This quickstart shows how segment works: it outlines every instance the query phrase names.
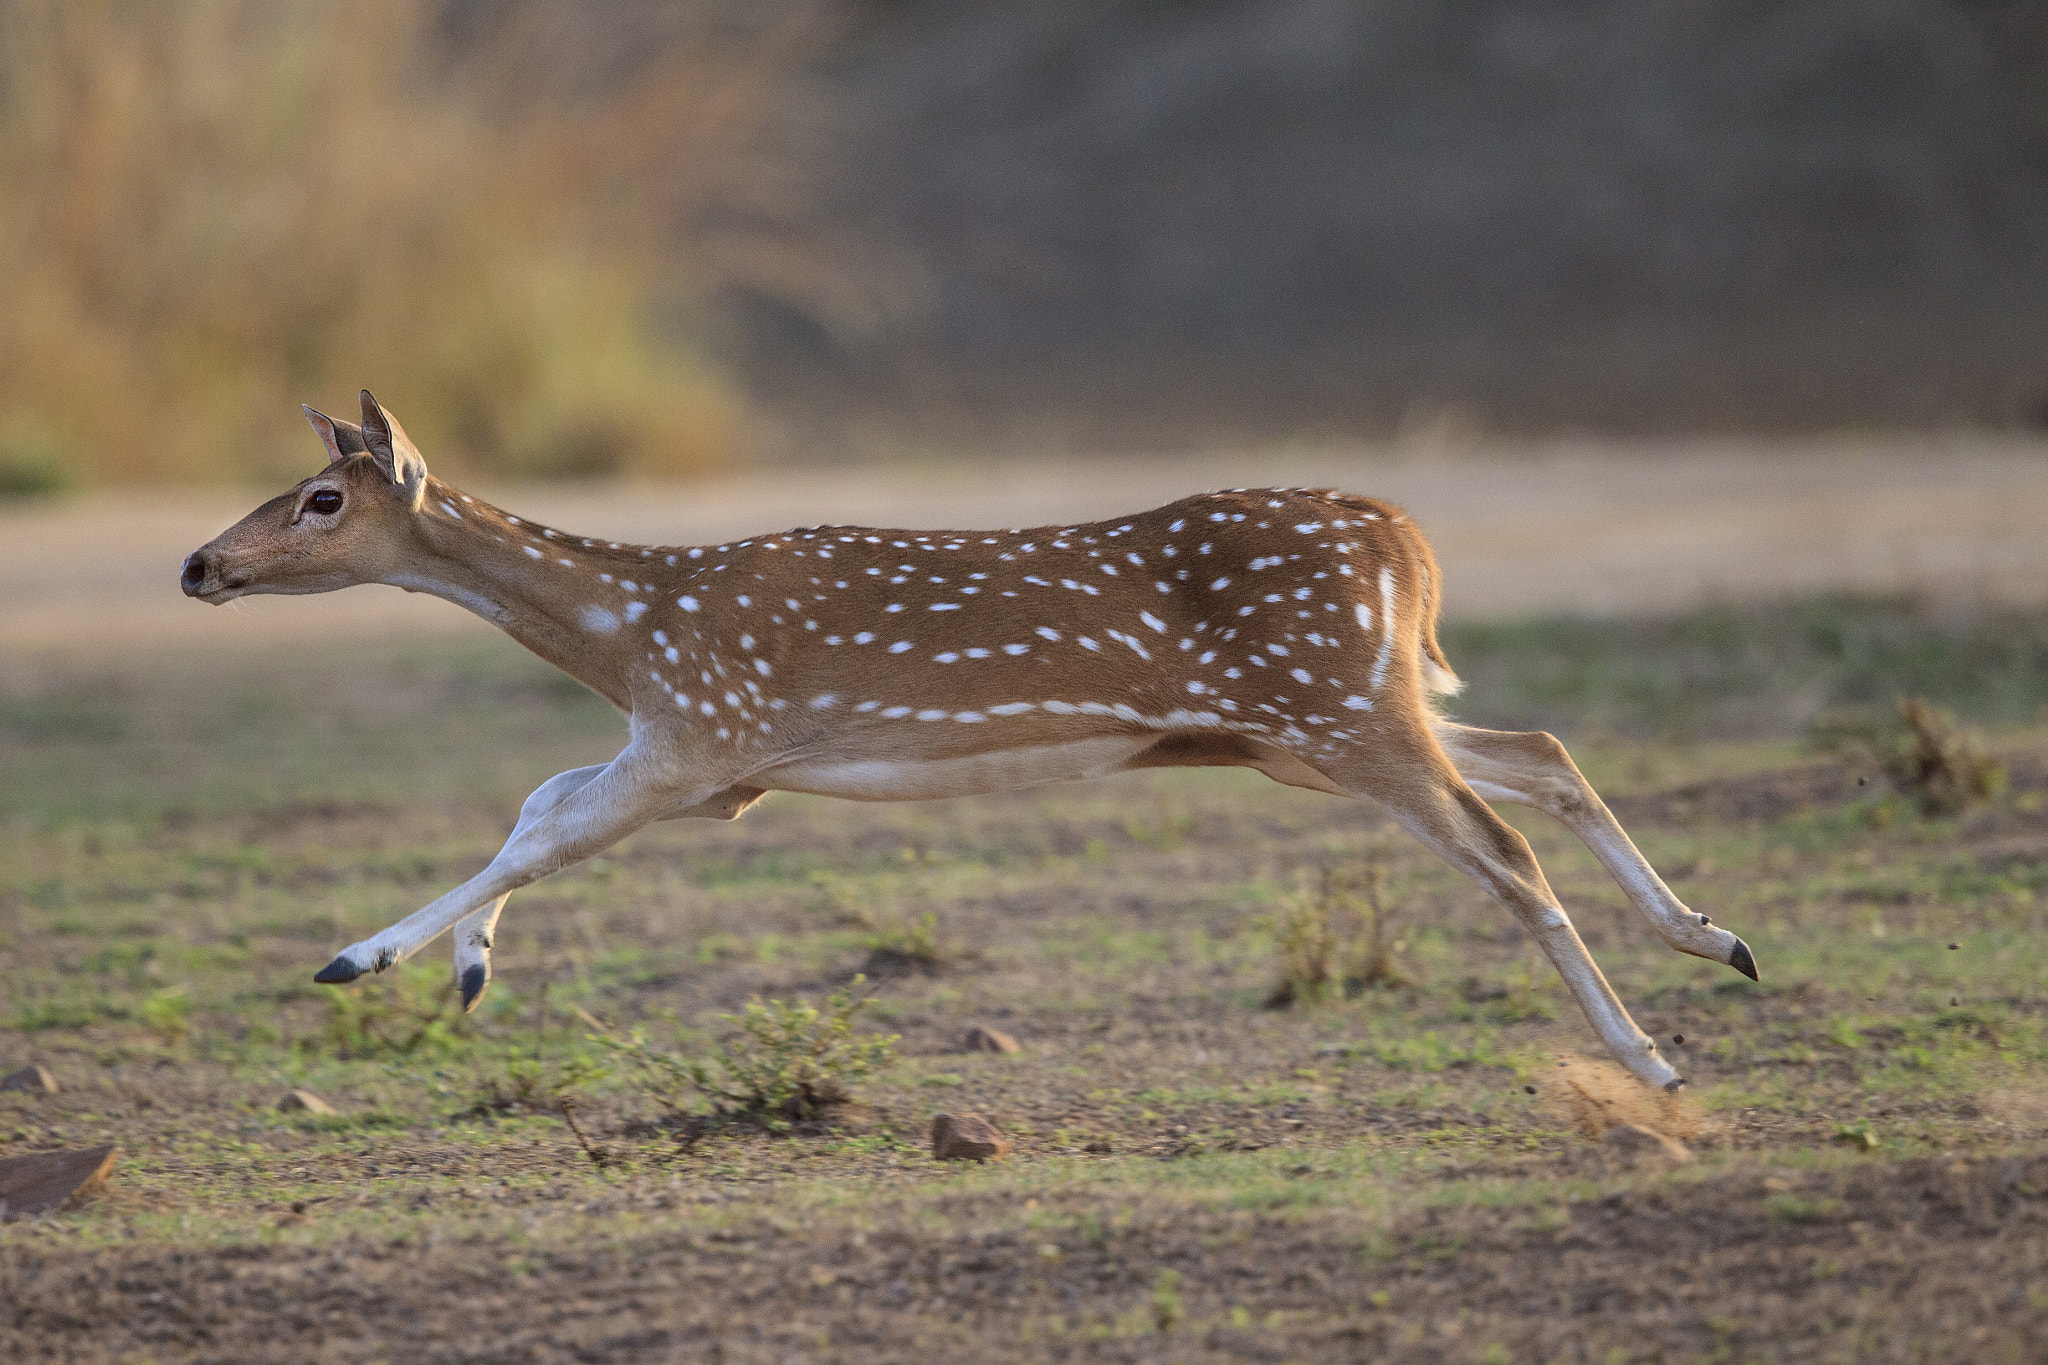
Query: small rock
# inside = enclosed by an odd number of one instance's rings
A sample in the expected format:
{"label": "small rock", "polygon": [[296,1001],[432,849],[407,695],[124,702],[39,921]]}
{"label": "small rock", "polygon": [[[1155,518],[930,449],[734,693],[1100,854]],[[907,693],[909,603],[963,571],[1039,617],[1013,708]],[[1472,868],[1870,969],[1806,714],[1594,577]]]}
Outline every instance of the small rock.
{"label": "small rock", "polygon": [[974,1026],[969,1029],[964,1038],[964,1046],[967,1051],[1012,1054],[1021,1052],[1021,1047],[1013,1037],[1001,1031],[981,1026]]}
{"label": "small rock", "polygon": [[934,1117],[931,1132],[931,1144],[934,1157],[939,1160],[971,1160],[984,1161],[1003,1158],[1010,1149],[1010,1144],[985,1119],[973,1114],[956,1115],[942,1113]]}
{"label": "small rock", "polygon": [[326,1101],[312,1092],[300,1089],[296,1089],[286,1092],[276,1106],[278,1110],[288,1112],[306,1112],[314,1115],[329,1116],[334,1115],[338,1112]]}
{"label": "small rock", "polygon": [[41,1094],[55,1094],[60,1089],[53,1077],[40,1065],[31,1065],[15,1071],[0,1079],[0,1092],[13,1091]]}
{"label": "small rock", "polygon": [[104,1181],[114,1165],[119,1149],[111,1145],[88,1149],[40,1152],[0,1161],[0,1221],[50,1213],[93,1192]]}
{"label": "small rock", "polygon": [[1603,1145],[1611,1152],[1631,1160],[1649,1156],[1661,1157],[1675,1164],[1690,1163],[1694,1158],[1689,1149],[1670,1136],[1630,1123],[1622,1123],[1608,1130],[1603,1136]]}

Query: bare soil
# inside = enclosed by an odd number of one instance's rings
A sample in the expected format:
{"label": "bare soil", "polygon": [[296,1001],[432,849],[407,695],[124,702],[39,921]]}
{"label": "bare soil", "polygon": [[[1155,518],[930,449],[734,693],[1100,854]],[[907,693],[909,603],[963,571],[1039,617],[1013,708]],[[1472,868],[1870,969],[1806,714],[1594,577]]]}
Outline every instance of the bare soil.
{"label": "bare soil", "polygon": [[[1724,1172],[1695,1181],[1613,1190],[1536,1219],[1527,1208],[1430,1210],[1404,1217],[1366,1243],[1345,1217],[1219,1211],[1144,1214],[1093,1241],[1045,1236],[1017,1226],[1015,1197],[986,1191],[948,1198],[944,1233],[746,1220],[706,1233],[679,1232],[530,1257],[516,1241],[496,1238],[445,1245],[346,1240],[318,1248],[259,1243],[207,1253],[114,1248],[72,1255],[9,1248],[0,1254],[15,1360],[583,1361],[687,1357],[722,1361],[988,1359],[1470,1361],[1501,1345],[1510,1359],[1553,1361],[1737,1359],[1933,1362],[2028,1358],[2048,1324],[2048,1155],[1975,1160],[1932,1158],[1782,1175]],[[1045,1335],[1048,1320],[1129,1320],[1128,1333],[1080,1343]],[[1172,1300],[1158,1294],[1162,1270],[1180,1277]],[[1231,1311],[1253,1298],[1260,1316],[1238,1322]],[[640,1196],[664,1208],[674,1195]],[[1296,1179],[1320,1178],[1306,1161]]]}

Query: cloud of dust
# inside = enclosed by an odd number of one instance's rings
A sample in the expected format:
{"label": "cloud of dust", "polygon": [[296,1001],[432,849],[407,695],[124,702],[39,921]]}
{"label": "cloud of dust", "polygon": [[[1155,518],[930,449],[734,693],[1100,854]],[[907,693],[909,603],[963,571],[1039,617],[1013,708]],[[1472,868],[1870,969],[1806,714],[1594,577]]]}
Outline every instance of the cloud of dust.
{"label": "cloud of dust", "polygon": [[1575,1055],[1565,1056],[1535,1079],[1540,1109],[1590,1139],[1597,1139],[1619,1124],[1629,1123],[1676,1138],[1694,1137],[1704,1130],[1707,1122],[1694,1104],[1681,1093],[1658,1091],[1643,1084],[1612,1063]]}

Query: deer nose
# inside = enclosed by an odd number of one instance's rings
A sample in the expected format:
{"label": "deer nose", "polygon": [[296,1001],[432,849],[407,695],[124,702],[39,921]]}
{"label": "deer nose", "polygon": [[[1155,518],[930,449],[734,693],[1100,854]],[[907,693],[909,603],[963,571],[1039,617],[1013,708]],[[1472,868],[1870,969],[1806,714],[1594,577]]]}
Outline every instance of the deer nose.
{"label": "deer nose", "polygon": [[181,587],[187,596],[196,596],[207,574],[207,566],[202,552],[194,552],[184,561],[180,578]]}

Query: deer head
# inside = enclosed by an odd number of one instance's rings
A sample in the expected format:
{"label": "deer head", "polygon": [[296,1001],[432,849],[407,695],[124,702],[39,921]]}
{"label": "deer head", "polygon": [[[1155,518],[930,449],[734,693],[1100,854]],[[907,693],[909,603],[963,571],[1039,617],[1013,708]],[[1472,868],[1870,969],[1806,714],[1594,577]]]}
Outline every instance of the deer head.
{"label": "deer head", "polygon": [[184,594],[216,605],[254,593],[311,594],[387,579],[394,565],[403,561],[414,547],[416,517],[429,489],[426,464],[398,422],[364,389],[360,426],[305,408],[308,419],[328,450],[327,467],[262,505],[184,560],[180,581]]}

